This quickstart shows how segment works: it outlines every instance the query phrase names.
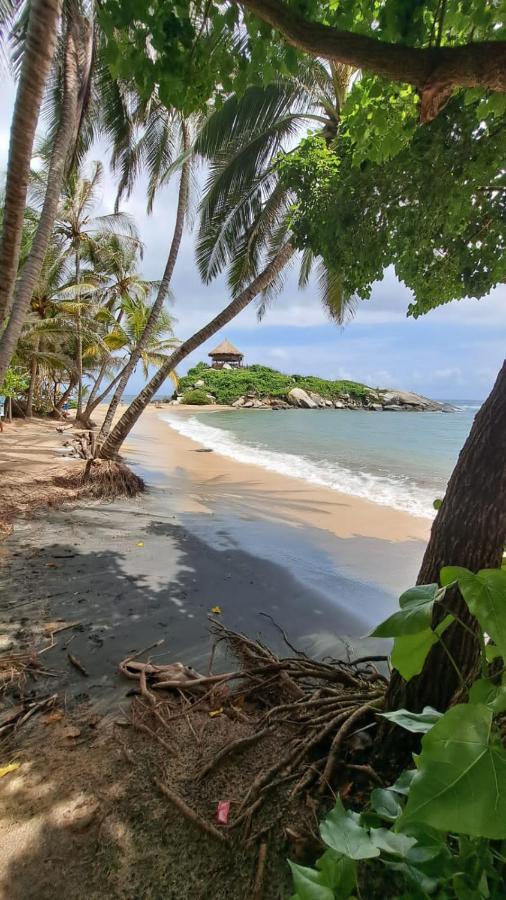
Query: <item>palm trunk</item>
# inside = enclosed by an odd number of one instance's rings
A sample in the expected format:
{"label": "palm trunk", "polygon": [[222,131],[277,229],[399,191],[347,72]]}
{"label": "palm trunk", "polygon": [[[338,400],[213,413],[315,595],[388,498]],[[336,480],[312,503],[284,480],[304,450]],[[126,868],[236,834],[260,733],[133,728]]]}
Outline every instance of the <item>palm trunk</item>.
{"label": "palm trunk", "polygon": [[41,214],[29,256],[16,289],[12,311],[6,328],[0,340],[0,382],[2,381],[13,354],[23,326],[33,291],[40,274],[51,236],[58,205],[65,169],[65,165],[71,141],[76,115],[78,88],[78,72],[76,46],[72,30],[69,25],[66,38],[65,65],[65,84],[60,123],[51,155],[46,192]]}
{"label": "palm trunk", "polygon": [[[418,584],[438,582],[441,568],[446,565],[459,565],[476,572],[482,568],[500,567],[506,540],[506,360],[491,393],[478,413],[449,482],[444,501],[433,524],[430,538],[418,577]],[[459,686],[457,676],[443,648],[438,644],[431,650],[421,674],[407,683],[394,670],[387,694],[387,709],[403,707],[419,712],[426,704],[445,711]],[[456,623],[444,632],[444,642],[464,677],[473,677],[479,656],[479,643],[473,635]],[[472,629],[476,624],[459,593],[455,592],[448,600],[449,607]],[[438,608],[434,616],[436,625],[446,614]]]}
{"label": "palm trunk", "polygon": [[33,402],[36,386],[38,370],[38,364],[37,355],[39,348],[39,340],[37,338],[34,349],[34,354],[31,361],[30,380],[27,397],[26,414],[27,419],[33,417]]}
{"label": "palm trunk", "polygon": [[93,401],[89,401],[85,410],[84,415],[89,417],[93,412],[105,399],[110,392],[110,391],[114,389],[118,383],[122,374],[121,370],[115,377],[107,386],[103,392],[97,397]]}
{"label": "palm trunk", "polygon": [[[83,366],[82,361],[83,349],[82,338],[81,315],[81,296],[78,292],[78,305],[76,323],[76,356],[75,360],[77,375],[77,397],[76,420],[79,420],[82,416],[82,388]],[[80,284],[80,250],[79,245],[76,245],[75,268],[76,285]]]}
{"label": "palm trunk", "polygon": [[117,455],[126,437],[165,380],[181,361],[233,319],[260,293],[265,290],[293,256],[295,249],[290,243],[286,243],[280,250],[275,257],[242,293],[205,326],[186,341],[173,353],[130,405],[98,451],[99,458],[111,459]]}
{"label": "palm trunk", "polygon": [[[56,47],[58,26],[61,9],[61,0],[32,0],[29,9],[27,36],[11,128],[8,164],[5,191],[3,228],[0,243],[0,326],[11,308],[19,261],[24,215],[30,171],[33,143],[43,95]],[[4,373],[0,374],[0,383]]]}
{"label": "palm trunk", "polygon": [[68,386],[61,396],[59,401],[56,401],[56,394],[57,386],[55,382],[55,398],[53,402],[54,410],[58,412],[62,409],[64,404],[70,396],[76,385],[76,381],[74,377],[71,377]]}
{"label": "palm trunk", "polygon": [[[158,320],[169,289],[181,242],[188,201],[189,178],[190,172],[190,161],[186,160],[182,166],[176,218],[174,232],[166,265],[162,280],[159,287],[156,299],[143,332],[131,354],[130,358],[123,370],[100,431],[99,440],[105,441],[110,431],[116,411],[129,379],[132,374],[143,351],[147,346]],[[189,137],[186,124],[182,122],[183,148],[186,153],[189,147]]]}
{"label": "palm trunk", "polygon": [[8,422],[12,424],[13,417],[12,414],[12,397],[8,397]]}

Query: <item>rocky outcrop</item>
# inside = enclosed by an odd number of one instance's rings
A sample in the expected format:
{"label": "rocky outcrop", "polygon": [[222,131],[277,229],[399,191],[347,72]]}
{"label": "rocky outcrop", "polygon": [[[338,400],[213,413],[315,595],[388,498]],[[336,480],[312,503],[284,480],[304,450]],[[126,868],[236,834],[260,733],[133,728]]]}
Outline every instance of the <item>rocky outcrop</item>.
{"label": "rocky outcrop", "polygon": [[318,408],[318,404],[309,393],[300,388],[294,388],[289,391],[287,398],[290,405],[301,408],[315,409]]}
{"label": "rocky outcrop", "polygon": [[432,400],[421,395],[411,392],[396,390],[386,390],[378,392],[383,408],[389,410],[408,410],[439,411],[448,412],[455,411],[453,407],[447,404]]}

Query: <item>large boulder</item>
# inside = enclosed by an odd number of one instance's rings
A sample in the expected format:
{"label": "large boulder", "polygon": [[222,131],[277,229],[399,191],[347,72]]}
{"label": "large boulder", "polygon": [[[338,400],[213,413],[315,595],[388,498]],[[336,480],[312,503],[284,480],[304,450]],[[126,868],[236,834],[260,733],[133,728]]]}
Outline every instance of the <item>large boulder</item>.
{"label": "large boulder", "polygon": [[427,411],[451,411],[454,409],[446,404],[432,400],[421,395],[411,392],[396,390],[388,390],[380,392],[381,400],[385,408],[393,406],[414,410]]}
{"label": "large boulder", "polygon": [[334,408],[337,409],[344,409],[346,408],[345,403],[344,403],[340,400],[335,400],[334,403]]}
{"label": "large boulder", "polygon": [[318,404],[307,392],[300,388],[294,388],[289,391],[287,398],[288,402],[292,405],[301,408],[315,409],[318,408]]}
{"label": "large boulder", "polygon": [[239,397],[239,398],[234,401],[233,401],[231,405],[236,408],[239,408],[243,406],[245,402],[245,397]]}

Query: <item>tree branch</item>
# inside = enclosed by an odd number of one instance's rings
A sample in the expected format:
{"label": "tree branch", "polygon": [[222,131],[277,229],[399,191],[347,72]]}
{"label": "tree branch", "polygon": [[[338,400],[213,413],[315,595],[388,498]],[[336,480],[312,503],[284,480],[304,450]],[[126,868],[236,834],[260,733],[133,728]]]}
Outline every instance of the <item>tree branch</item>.
{"label": "tree branch", "polygon": [[435,118],[451,96],[454,89],[478,87],[506,93],[506,41],[475,42],[459,46],[418,48],[391,43],[307,20],[280,0],[234,0],[246,10],[254,14],[282,33],[289,43],[314,56],[336,61],[375,73],[390,80],[412,84],[419,90],[421,97],[420,120],[425,123]]}

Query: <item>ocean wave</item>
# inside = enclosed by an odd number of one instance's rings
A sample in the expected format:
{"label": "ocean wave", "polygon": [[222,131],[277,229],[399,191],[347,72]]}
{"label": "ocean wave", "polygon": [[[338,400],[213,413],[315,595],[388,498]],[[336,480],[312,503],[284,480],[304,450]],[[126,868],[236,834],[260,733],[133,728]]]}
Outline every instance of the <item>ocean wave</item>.
{"label": "ocean wave", "polygon": [[164,415],[162,419],[179,433],[215,451],[220,455],[243,463],[256,465],[273,472],[301,479],[311,484],[322,486],[405,512],[417,517],[433,518],[435,514],[433,504],[435,493],[412,482],[406,477],[377,475],[366,471],[354,471],[344,466],[326,461],[317,463],[301,455],[274,451],[263,445],[253,445],[238,440],[232,433],[201,422],[193,416],[189,418]]}

